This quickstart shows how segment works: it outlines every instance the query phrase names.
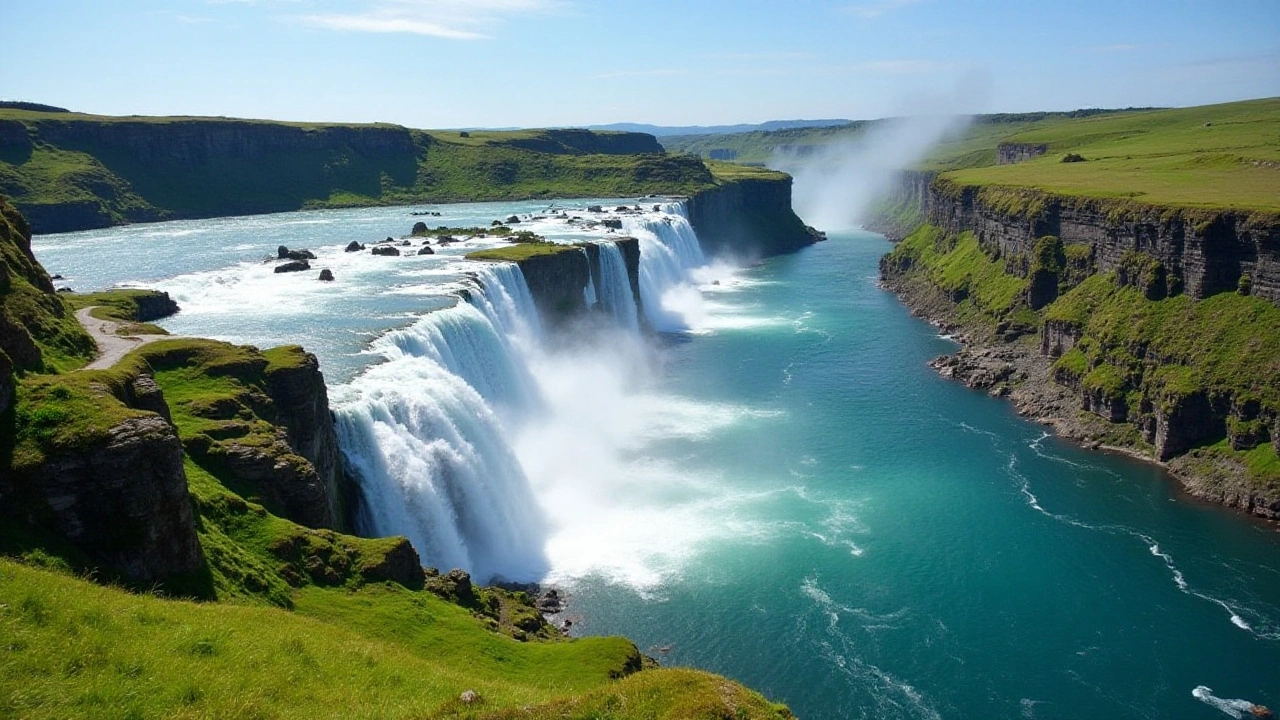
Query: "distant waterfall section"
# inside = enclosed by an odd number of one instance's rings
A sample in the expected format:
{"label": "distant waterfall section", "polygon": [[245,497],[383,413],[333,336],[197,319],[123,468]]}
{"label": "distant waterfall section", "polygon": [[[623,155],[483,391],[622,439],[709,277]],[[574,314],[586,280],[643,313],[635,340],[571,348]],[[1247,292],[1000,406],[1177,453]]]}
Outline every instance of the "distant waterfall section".
{"label": "distant waterfall section", "polygon": [[[599,254],[601,282],[598,290],[593,289],[597,301],[601,310],[611,315],[618,326],[631,331],[639,332],[639,322],[638,309],[631,287],[623,255],[617,244],[607,241],[596,243],[600,250]],[[641,256],[643,264],[643,250]]]}
{"label": "distant waterfall section", "polygon": [[661,216],[627,217],[623,222],[625,233],[639,239],[641,253],[639,273],[641,304],[650,327],[661,332],[677,332],[690,329],[690,314],[700,303],[701,297],[691,279],[691,271],[706,265],[706,259],[686,213],[684,203],[670,203],[663,206]]}
{"label": "distant waterfall section", "polygon": [[[357,529],[366,536],[405,535],[428,566],[467,569],[479,582],[539,580],[550,570],[545,548],[552,529],[511,444],[525,422],[555,423],[531,368],[549,352],[528,286],[517,264],[475,263],[475,288],[463,293],[455,306],[426,314],[409,327],[388,332],[371,343],[369,350],[386,358],[334,392],[339,442],[348,468],[357,479],[363,495]],[[640,289],[645,320],[656,331],[678,331],[688,329],[679,307],[686,294],[697,293],[689,273],[706,262],[681,204],[671,204],[655,217],[628,219],[627,233],[640,239]],[[600,242],[600,282],[585,289],[587,302],[612,318],[617,328],[640,337],[640,319],[622,255],[615,243]]]}

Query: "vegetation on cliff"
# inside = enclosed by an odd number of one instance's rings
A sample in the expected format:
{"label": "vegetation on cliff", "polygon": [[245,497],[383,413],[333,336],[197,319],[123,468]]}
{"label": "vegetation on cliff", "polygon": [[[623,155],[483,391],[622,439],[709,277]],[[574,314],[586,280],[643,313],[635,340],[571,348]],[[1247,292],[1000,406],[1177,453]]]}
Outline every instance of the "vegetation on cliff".
{"label": "vegetation on cliff", "polygon": [[223,216],[324,207],[565,197],[642,195],[650,193],[689,194],[712,184],[711,172],[696,157],[666,154],[650,135],[562,130],[463,133],[413,130],[393,125],[330,125],[202,118],[126,118],[0,109],[0,193],[10,196],[41,233],[170,218]]}
{"label": "vegetation on cliff", "polygon": [[[7,382],[12,373],[36,372],[77,367],[87,362],[94,352],[93,342],[76,320],[70,308],[56,293],[48,275],[35,259],[30,249],[30,230],[24,218],[4,199],[0,197],[0,384]],[[8,404],[0,396],[0,411]]]}
{"label": "vegetation on cliff", "polygon": [[[733,133],[664,136],[659,140],[668,151],[695,154],[705,158],[711,157],[713,151],[731,151],[734,162],[759,165],[773,161],[776,154],[804,155],[821,151],[825,148],[860,142],[889,120],[866,120],[831,126],[810,128],[789,128],[772,131],[761,130]],[[964,130],[944,139],[924,161],[924,169],[939,170],[988,165],[996,163],[998,144],[1005,138],[1016,133],[1058,125],[1075,119],[1136,112],[1133,108],[1124,110],[1090,109],[1065,112],[1041,112],[977,115]]]}
{"label": "vegetation on cliff", "polygon": [[[77,335],[70,309],[26,250],[25,224],[5,206],[3,317],[37,353],[4,375],[12,400],[0,415],[0,713],[29,719],[111,715],[144,718],[194,717],[786,718],[790,712],[729,680],[693,670],[653,670],[631,642],[619,637],[565,638],[542,618],[527,593],[472,586],[465,573],[425,571],[405,538],[362,538],[314,526],[316,504],[336,491],[316,481],[321,459],[302,456],[299,403],[329,418],[326,404],[296,402],[319,377],[314,358],[295,346],[265,350],[200,339],[166,339],[140,347],[109,370],[52,371],[84,364],[94,350],[87,336],[77,355],[67,354],[63,338]],[[168,300],[161,295],[128,291],[75,298],[81,308],[94,304],[110,319],[143,320]]]}
{"label": "vegetation on cliff", "polygon": [[[1169,464],[1193,492],[1270,517],[1280,516],[1280,303],[1277,293],[1280,166],[1280,99],[1195,108],[1097,116],[1007,137],[1002,143],[1004,164],[948,172],[931,179],[927,191],[903,194],[884,206],[917,226],[880,265],[887,283],[932,317],[965,326],[968,337],[980,344],[1011,343],[1051,363],[1050,380],[1076,396],[1081,423],[1103,428],[1081,436],[1134,449]],[[993,391],[1004,393],[1021,381],[1015,372],[994,383]],[[1067,154],[1079,154],[1084,161],[1061,162]]]}
{"label": "vegetation on cliff", "polygon": [[[1006,136],[1000,142],[1044,146],[1043,155],[1021,162],[975,167],[947,174],[956,184],[1032,188],[1051,194],[1096,198],[1118,198],[1155,206],[1280,212],[1280,145],[1275,134],[1280,122],[1280,98],[1208,106],[1100,116],[1037,128]],[[1079,155],[1084,161],[1062,163],[1067,154]]]}

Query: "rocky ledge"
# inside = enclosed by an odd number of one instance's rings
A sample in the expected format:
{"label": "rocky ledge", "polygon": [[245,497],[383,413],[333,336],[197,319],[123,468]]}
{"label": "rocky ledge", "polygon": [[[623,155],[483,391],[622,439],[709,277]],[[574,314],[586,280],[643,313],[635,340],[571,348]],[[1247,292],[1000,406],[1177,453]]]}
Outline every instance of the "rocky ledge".
{"label": "rocky ledge", "polygon": [[1115,424],[1106,421],[1090,403],[1089,396],[1054,382],[1052,372],[1054,358],[1041,352],[1041,346],[1034,336],[1010,337],[999,333],[985,337],[954,321],[951,302],[939,289],[912,277],[888,275],[883,277],[882,286],[895,293],[914,315],[930,322],[963,346],[957,352],[932,359],[929,364],[943,377],[960,382],[968,387],[1011,401],[1019,415],[1048,427],[1055,435],[1076,442],[1087,449],[1120,453],[1158,465],[1171,474],[1188,494],[1270,520],[1280,520],[1280,493],[1269,493],[1246,482],[1236,467],[1224,464],[1207,466],[1192,455],[1181,455],[1164,463],[1149,450],[1124,441]]}

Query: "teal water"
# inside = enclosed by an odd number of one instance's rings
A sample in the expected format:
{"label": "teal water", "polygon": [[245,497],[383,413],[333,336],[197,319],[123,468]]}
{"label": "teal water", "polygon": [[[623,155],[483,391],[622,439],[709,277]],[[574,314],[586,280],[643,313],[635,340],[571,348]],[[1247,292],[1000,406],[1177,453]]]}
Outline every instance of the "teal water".
{"label": "teal water", "polygon": [[[1280,706],[1280,538],[1273,527],[1182,498],[1159,469],[1121,457],[1085,452],[1047,436],[1003,403],[939,378],[925,362],[954,347],[875,284],[877,259],[891,246],[876,234],[852,233],[755,267],[707,272],[692,332],[649,340],[611,334],[543,355],[530,365],[556,421],[511,428],[510,441],[545,516],[548,579],[569,590],[575,634],[623,633],[667,665],[689,665],[724,673],[782,701],[803,718],[1215,718],[1241,711],[1193,698],[1192,689],[1206,685],[1217,696]],[[443,296],[467,271],[458,257],[379,259],[340,253],[343,243],[407,231],[404,209],[372,209],[177,223],[36,238],[36,256],[84,290],[131,280],[173,290],[187,310],[165,323],[171,330],[258,344],[301,342],[318,353],[340,410],[350,382],[381,361],[366,349],[375,336],[452,302]],[[316,248],[341,282],[325,287],[310,278],[274,277],[256,259],[279,243]],[[474,224],[518,206],[448,207],[442,223]],[[145,231],[157,246],[148,263],[121,259]],[[579,440],[561,446],[547,440],[554,430]],[[532,448],[571,448],[549,456]]]}
{"label": "teal water", "polygon": [[953,347],[875,284],[877,259],[891,246],[877,235],[847,234],[750,271],[755,283],[733,302],[794,321],[760,330],[724,331],[668,347],[667,381],[680,395],[712,401],[725,398],[782,413],[776,421],[669,447],[689,473],[723,476],[740,492],[769,497],[739,520],[769,528],[755,537],[721,540],[646,594],[600,580],[580,583],[572,602],[584,633],[626,633],[666,663],[708,668],[738,678],[808,718],[1123,718],[1217,717],[1219,711],[1191,697],[1195,686],[1209,686],[1220,696],[1280,705],[1280,539],[1274,530],[1223,510],[1177,499],[1172,482],[1150,465],[1073,448],[1014,415],[1009,405],[939,378],[925,362]]}

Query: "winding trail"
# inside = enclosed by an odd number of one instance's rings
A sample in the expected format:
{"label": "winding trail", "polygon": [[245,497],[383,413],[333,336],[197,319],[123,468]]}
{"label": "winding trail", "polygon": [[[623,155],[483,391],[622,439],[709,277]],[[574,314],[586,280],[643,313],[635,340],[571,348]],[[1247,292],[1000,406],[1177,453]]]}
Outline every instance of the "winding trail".
{"label": "winding trail", "polygon": [[75,311],[76,318],[97,343],[99,355],[95,360],[82,369],[88,370],[105,369],[112,367],[127,353],[145,344],[159,340],[173,338],[173,335],[123,335],[115,334],[123,323],[92,317],[90,313],[98,306],[92,306]]}

